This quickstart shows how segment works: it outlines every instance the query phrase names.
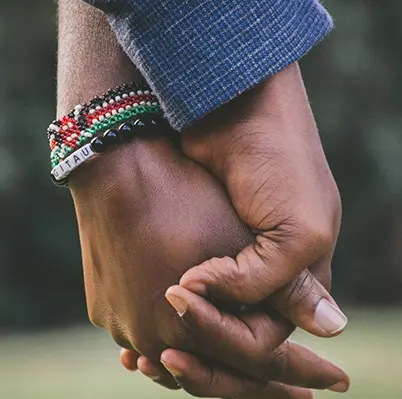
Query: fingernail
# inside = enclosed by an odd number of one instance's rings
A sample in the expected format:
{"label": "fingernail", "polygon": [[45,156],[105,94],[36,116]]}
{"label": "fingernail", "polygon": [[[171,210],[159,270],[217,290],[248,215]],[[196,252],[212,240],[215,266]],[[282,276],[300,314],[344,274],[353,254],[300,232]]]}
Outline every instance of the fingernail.
{"label": "fingernail", "polygon": [[318,304],[316,309],[315,318],[318,325],[325,331],[329,334],[333,335],[341,331],[346,327],[347,323],[347,317],[335,306],[326,299],[324,297]]}
{"label": "fingernail", "polygon": [[184,315],[187,310],[187,303],[182,299],[174,295],[168,294],[167,293],[166,298],[168,301],[173,307],[177,312],[180,317],[181,317]]}
{"label": "fingernail", "polygon": [[163,365],[169,372],[173,377],[181,377],[182,375],[181,371],[163,360],[162,358],[161,361],[161,362]]}
{"label": "fingernail", "polygon": [[328,388],[328,390],[330,390],[334,392],[343,393],[347,391],[348,391],[349,387],[349,383],[345,381],[341,381],[337,383]]}

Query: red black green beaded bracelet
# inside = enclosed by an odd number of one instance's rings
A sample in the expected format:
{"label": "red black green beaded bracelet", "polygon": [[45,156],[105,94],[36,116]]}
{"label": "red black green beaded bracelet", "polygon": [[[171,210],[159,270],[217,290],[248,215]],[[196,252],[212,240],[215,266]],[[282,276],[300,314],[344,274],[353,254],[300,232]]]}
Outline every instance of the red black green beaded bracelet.
{"label": "red black green beaded bracelet", "polygon": [[[102,96],[93,98],[89,103],[78,105],[67,115],[49,125],[48,136],[51,153],[50,158],[52,169],[51,176],[53,181],[59,185],[65,185],[68,174],[82,163],[97,153],[114,144],[130,141],[135,135],[135,131],[143,130],[163,123],[162,114],[157,98],[145,85],[130,83],[110,90]],[[119,125],[119,129],[112,129]]]}

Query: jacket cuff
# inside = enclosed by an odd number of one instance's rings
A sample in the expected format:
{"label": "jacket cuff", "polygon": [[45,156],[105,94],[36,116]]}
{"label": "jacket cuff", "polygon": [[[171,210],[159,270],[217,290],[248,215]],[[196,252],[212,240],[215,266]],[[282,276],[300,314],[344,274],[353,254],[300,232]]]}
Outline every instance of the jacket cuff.
{"label": "jacket cuff", "polygon": [[90,3],[104,9],[109,21],[125,51],[141,72],[158,97],[168,119],[174,129],[181,130],[302,57],[332,29],[333,23],[330,16],[317,0],[239,0],[235,2],[231,0],[199,1],[167,0],[154,1],[144,0],[86,0]]}

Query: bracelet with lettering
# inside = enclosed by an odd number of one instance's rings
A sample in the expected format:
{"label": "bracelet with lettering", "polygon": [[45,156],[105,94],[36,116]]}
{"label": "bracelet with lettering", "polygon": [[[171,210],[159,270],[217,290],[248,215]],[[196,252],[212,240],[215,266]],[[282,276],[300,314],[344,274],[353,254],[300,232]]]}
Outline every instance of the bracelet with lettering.
{"label": "bracelet with lettering", "polygon": [[48,133],[49,145],[51,150],[50,159],[52,169],[51,178],[58,185],[67,185],[67,176],[84,162],[92,158],[95,154],[103,151],[111,145],[128,142],[138,133],[165,123],[162,117],[162,113],[157,99],[147,86],[130,83],[110,90],[102,96],[93,98],[89,103],[77,105],[69,114],[49,124]]}

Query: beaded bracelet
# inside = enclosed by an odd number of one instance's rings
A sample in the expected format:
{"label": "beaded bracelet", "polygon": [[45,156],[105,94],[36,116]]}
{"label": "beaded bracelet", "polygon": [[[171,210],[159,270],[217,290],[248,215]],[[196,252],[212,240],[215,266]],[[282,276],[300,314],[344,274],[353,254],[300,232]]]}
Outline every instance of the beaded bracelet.
{"label": "beaded bracelet", "polygon": [[[139,132],[163,123],[162,114],[157,98],[146,86],[130,83],[110,90],[102,96],[96,97],[86,104],[78,105],[67,115],[49,125],[48,132],[49,145],[51,150],[50,160],[52,168],[51,175],[52,180],[58,185],[67,185],[66,177],[80,165],[111,145],[130,141],[135,135],[135,131]],[[120,123],[121,125],[117,130],[113,128]]]}

